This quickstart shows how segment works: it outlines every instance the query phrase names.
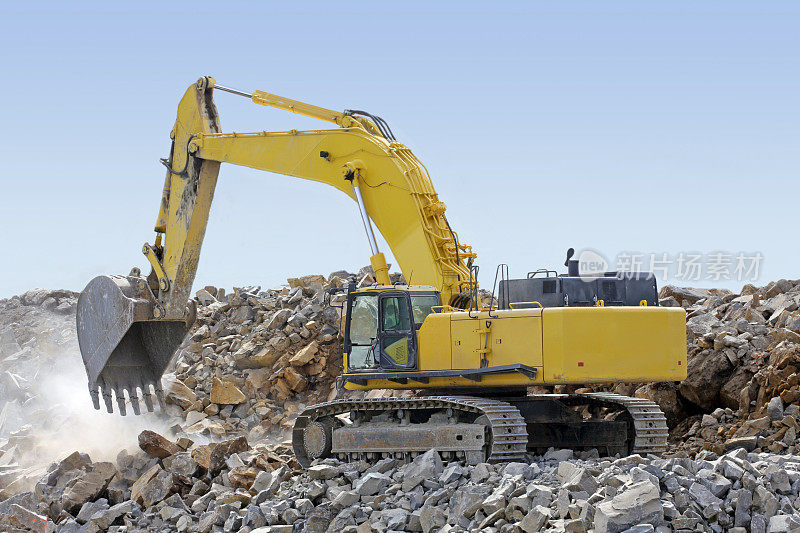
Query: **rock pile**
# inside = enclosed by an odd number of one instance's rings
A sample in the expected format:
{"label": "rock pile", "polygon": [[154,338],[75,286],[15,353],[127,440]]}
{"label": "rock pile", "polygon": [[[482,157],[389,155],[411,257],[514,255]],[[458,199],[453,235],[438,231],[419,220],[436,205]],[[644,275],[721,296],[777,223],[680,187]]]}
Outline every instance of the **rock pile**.
{"label": "rock pile", "polygon": [[674,441],[691,453],[706,448],[721,454],[728,447],[743,445],[749,449],[796,454],[800,452],[796,439],[800,421],[797,403],[800,395],[800,281],[779,280],[758,288],[747,284],[738,295],[724,290],[705,290],[665,287],[661,292],[662,304],[683,305],[687,312],[688,378],[676,386],[663,386],[660,392],[663,407],[672,408],[674,418],[679,418],[681,407],[686,418],[676,425],[672,433]]}
{"label": "rock pile", "polygon": [[[87,399],[84,373],[75,332],[75,312],[78,293],[38,289],[0,302],[0,499],[31,487],[54,459],[60,459],[76,448],[113,459],[119,449],[133,444],[140,429],[150,428],[199,442],[218,441],[244,435],[252,442],[283,440],[297,412],[309,404],[327,400],[343,392],[336,389],[335,380],[341,371],[340,310],[324,303],[326,289],[340,287],[352,276],[363,285],[374,283],[369,266],[354,275],[341,270],[326,277],[314,275],[290,279],[285,287],[263,291],[258,287],[235,288],[231,293],[210,286],[197,291],[198,318],[165,379],[167,411],[140,417],[121,417],[92,410]],[[107,442],[90,445],[87,433]]]}
{"label": "rock pile", "polygon": [[78,294],[70,291],[49,291],[37,289],[9,299],[0,300],[0,497],[6,497],[31,486],[41,475],[44,469],[53,457],[41,457],[47,453],[40,445],[39,434],[57,432],[65,417],[51,416],[50,410],[56,408],[40,399],[39,387],[47,372],[42,369],[57,367],[63,353],[76,350],[74,315]]}
{"label": "rock pile", "polygon": [[[93,462],[87,454],[76,452],[50,467],[31,492],[20,493],[0,503],[0,526],[26,528],[36,531],[53,530],[56,523],[59,531],[91,532],[108,530],[114,524],[128,524],[142,531],[186,529],[191,523],[192,508],[199,515],[198,509],[210,501],[218,505],[221,513],[228,504],[251,500],[249,490],[257,483],[261,483],[275,471],[285,472],[298,466],[286,447],[270,448],[263,445],[250,446],[244,436],[216,443],[196,445],[186,438],[173,442],[152,431],[143,431],[138,438],[141,450],[131,454],[122,449],[114,462]],[[194,523],[191,530],[198,531],[198,524]]]}
{"label": "rock pile", "polygon": [[351,533],[396,531],[431,532],[481,531],[509,533],[547,531],[585,532],[717,531],[775,533],[792,531],[800,527],[800,458],[766,453],[749,453],[741,448],[718,457],[712,452],[703,452],[696,458],[575,458],[570,451],[553,451],[524,463],[479,464],[474,466],[443,462],[436,451],[430,451],[407,463],[388,458],[371,465],[364,462],[343,463],[330,459],[315,463],[306,472],[296,468],[288,449],[251,448],[243,437],[205,447],[186,442],[172,442],[154,433],[143,435],[139,442],[148,453],[120,454],[116,463],[96,462],[77,452],[52,467],[33,490],[0,503],[0,526],[46,531],[83,532],[107,531],[118,532],[148,531],[269,533],[298,531]]}

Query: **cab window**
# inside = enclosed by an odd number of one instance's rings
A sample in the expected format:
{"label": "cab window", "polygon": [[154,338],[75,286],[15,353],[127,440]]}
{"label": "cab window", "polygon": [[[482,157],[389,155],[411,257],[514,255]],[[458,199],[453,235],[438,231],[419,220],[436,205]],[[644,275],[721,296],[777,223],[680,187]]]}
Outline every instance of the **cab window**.
{"label": "cab window", "polygon": [[383,331],[389,331],[394,330],[407,331],[411,330],[410,319],[410,314],[408,311],[408,300],[404,297],[389,297],[382,300]]}
{"label": "cab window", "polygon": [[417,296],[411,295],[411,301],[413,316],[417,329],[421,326],[427,316],[434,312],[433,307],[440,305],[440,300],[438,296],[434,295],[419,295]]}
{"label": "cab window", "polygon": [[405,294],[401,296],[384,296],[381,300],[381,318],[382,322],[381,345],[382,358],[381,363],[381,368],[394,368],[403,369],[415,366],[415,360],[413,350],[413,329],[408,298]]}
{"label": "cab window", "polygon": [[351,309],[349,339],[351,347],[348,357],[348,366],[352,369],[359,369],[374,368],[376,364],[374,352],[374,345],[378,335],[378,296],[374,293],[355,296]]}

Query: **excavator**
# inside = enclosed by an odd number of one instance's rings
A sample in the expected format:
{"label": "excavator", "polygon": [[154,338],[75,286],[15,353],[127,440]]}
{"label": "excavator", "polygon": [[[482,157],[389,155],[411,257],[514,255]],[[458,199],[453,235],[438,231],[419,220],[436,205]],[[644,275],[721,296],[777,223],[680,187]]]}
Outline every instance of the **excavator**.
{"label": "excavator", "polygon": [[[653,401],[608,393],[534,393],[546,386],[604,384],[679,381],[686,377],[685,310],[660,306],[653,275],[616,272],[581,273],[579,262],[568,253],[566,274],[544,269],[529,272],[525,278],[511,280],[507,265],[499,265],[488,303],[479,295],[476,254],[450,225],[426,168],[395,136],[385,120],[361,110],[335,111],[261,91],[246,92],[217,84],[213,77],[202,77],[184,93],[171,134],[171,145],[153,242],[141,248],[151,268],[146,277],[136,267],[127,275],[99,276],[90,281],[80,296],[75,321],[93,407],[113,412],[114,399],[121,414],[141,412],[140,399],[151,412],[154,398],[164,407],[161,378],[196,318],[196,305],[190,296],[221,162],[328,184],[355,200],[370,247],[375,284],[347,283],[333,300],[341,302],[343,317],[341,386],[348,390],[411,389],[416,393],[388,398],[345,397],[306,408],[297,417],[291,434],[295,456],[304,467],[324,457],[372,460],[385,457],[409,458],[435,448],[446,458],[469,463],[518,460],[550,448],[596,449],[605,454],[658,453],[666,451],[666,417]],[[215,92],[233,93],[257,103],[331,123],[328,129],[223,133],[213,97]],[[385,255],[379,251],[373,223],[383,236],[409,285],[391,281]]]}

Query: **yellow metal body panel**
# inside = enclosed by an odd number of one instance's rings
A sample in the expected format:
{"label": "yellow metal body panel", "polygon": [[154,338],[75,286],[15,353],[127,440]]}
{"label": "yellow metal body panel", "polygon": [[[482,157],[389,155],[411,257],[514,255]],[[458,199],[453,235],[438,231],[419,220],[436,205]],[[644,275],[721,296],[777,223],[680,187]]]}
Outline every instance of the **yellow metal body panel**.
{"label": "yellow metal body panel", "polygon": [[548,383],[573,383],[679,381],[686,378],[686,354],[685,311],[679,308],[643,307],[549,308],[543,310],[544,381]]}
{"label": "yellow metal body panel", "polygon": [[[480,368],[480,363],[479,342],[480,340],[478,332],[478,320],[470,319],[466,318],[458,319],[452,317],[453,313],[448,313],[450,319],[450,341],[449,345],[451,349],[449,369],[457,369]],[[421,345],[421,354],[428,355],[427,347]]]}
{"label": "yellow metal body panel", "polygon": [[645,307],[578,307],[574,308],[536,308],[474,313],[452,312],[429,315],[418,333],[418,351],[419,371],[456,370],[517,364],[523,364],[537,369],[536,379],[531,380],[521,374],[487,375],[479,382],[460,377],[431,377],[428,384],[413,382],[402,384],[381,379],[371,380],[367,385],[345,384],[347,389],[415,389],[453,387],[477,387],[631,382],[678,381],[686,378],[685,311],[679,308]]}
{"label": "yellow metal body panel", "polygon": [[[468,312],[458,312],[444,313],[438,316],[450,316],[450,344],[451,348],[450,369],[472,369],[484,366],[500,366],[520,363],[534,367],[542,367],[542,330],[541,309],[512,310],[472,312],[472,318]],[[429,349],[420,342],[420,359],[430,355]],[[481,364],[481,359],[485,359],[485,365]]]}
{"label": "yellow metal body panel", "polygon": [[534,310],[539,312],[534,315],[529,311],[525,316],[511,316],[491,321],[491,334],[489,338],[491,351],[488,355],[489,366],[497,366],[513,364],[523,362],[528,366],[541,367],[543,363],[542,344],[542,323],[541,310]]}
{"label": "yellow metal body panel", "polygon": [[419,370],[424,371],[453,367],[450,363],[451,320],[449,315],[436,313],[427,316],[417,335]]}

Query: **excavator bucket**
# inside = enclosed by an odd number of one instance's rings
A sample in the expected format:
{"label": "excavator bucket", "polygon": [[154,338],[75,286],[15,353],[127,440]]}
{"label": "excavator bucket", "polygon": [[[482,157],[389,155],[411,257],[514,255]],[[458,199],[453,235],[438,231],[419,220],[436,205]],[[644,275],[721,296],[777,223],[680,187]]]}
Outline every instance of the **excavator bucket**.
{"label": "excavator bucket", "polygon": [[95,409],[100,409],[101,394],[108,413],[113,412],[112,390],[121,415],[127,413],[125,392],[135,414],[140,414],[140,396],[149,411],[153,411],[153,393],[163,410],[164,397],[160,379],[188,331],[187,321],[155,320],[153,316],[156,300],[145,279],[132,276],[99,276],[90,281],[79,297],[76,317],[78,341],[88,378],[89,390]]}

